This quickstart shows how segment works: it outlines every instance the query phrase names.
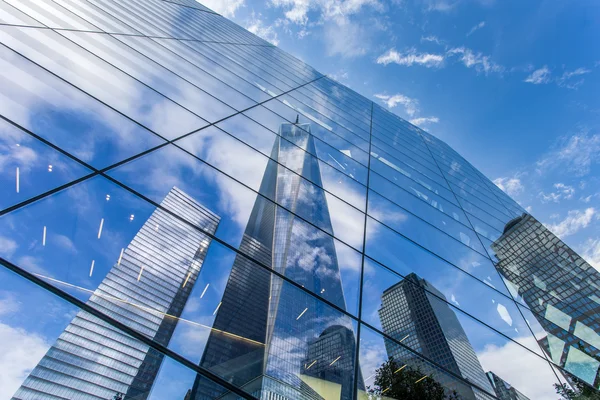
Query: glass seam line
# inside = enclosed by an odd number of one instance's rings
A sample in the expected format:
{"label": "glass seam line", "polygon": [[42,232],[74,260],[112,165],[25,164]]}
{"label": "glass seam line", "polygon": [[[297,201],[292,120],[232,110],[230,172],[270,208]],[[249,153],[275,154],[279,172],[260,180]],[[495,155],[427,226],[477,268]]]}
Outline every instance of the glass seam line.
{"label": "glass seam line", "polygon": [[[97,175],[100,175],[113,181],[117,180],[103,173],[109,170],[115,168],[120,165],[132,161],[129,159],[134,159],[154,151],[169,144],[170,143],[163,143],[156,147],[117,163],[99,170],[73,156],[64,150],[22,127],[1,115],[0,118],[1,118],[34,137],[50,147],[60,152],[75,161],[83,165],[94,172],[93,172],[78,179],[60,186],[40,195],[34,197],[16,205],[1,211],[0,216],[4,215],[24,206],[72,186]],[[366,255],[366,257],[380,265],[394,274],[395,275],[404,276],[370,256]],[[495,331],[497,330],[461,308],[458,308],[464,313],[479,321]],[[328,235],[331,236],[328,232],[324,231],[320,228],[311,222],[306,220],[300,216],[296,216],[299,218]],[[454,264],[448,263],[458,269],[463,273],[467,274],[480,283],[485,284],[475,277],[457,267]],[[488,287],[509,300],[513,300],[513,299],[498,291],[486,285]],[[198,160],[214,168],[221,173],[222,173],[212,165],[201,160]],[[178,148],[196,158],[196,156],[177,146]],[[256,193],[263,197],[268,201],[275,203],[270,199],[263,195]],[[425,250],[441,259],[442,258],[438,256],[432,251],[425,249]],[[337,238],[334,238],[345,245],[347,245],[345,242]],[[402,233],[395,232],[392,228],[388,228],[403,237]],[[289,212],[291,212],[284,207],[277,205]],[[125,187],[127,185],[122,184],[120,184]],[[380,222],[375,219],[371,217],[375,221]],[[244,184],[235,180],[242,185]],[[383,226],[388,226],[382,223]],[[253,189],[249,188],[250,190],[254,191]],[[297,214],[291,213],[295,216]]]}
{"label": "glass seam line", "polygon": [[[520,307],[519,308],[520,303],[515,300],[513,295],[512,295],[509,290],[509,294],[512,298],[513,302],[516,306],[519,313],[525,322],[532,336],[540,349],[541,353],[549,364],[551,369],[553,373],[556,377],[559,382],[562,382],[560,378],[552,366],[553,365],[557,366],[561,371],[563,368],[555,363],[550,359],[548,354],[544,351],[536,337],[533,331],[533,329],[527,321],[524,314]],[[537,315],[542,318],[547,319],[540,315],[539,315],[528,307],[526,307],[534,316]],[[490,259],[496,270],[498,271],[496,264],[490,255]],[[469,163],[459,154],[460,157],[466,162],[476,171],[478,171]],[[500,201],[499,197],[491,190],[489,191]],[[485,185],[484,177],[477,176]],[[508,287],[504,281],[502,280],[507,289],[508,291]],[[501,203],[504,207],[508,209],[503,203]],[[478,234],[478,238],[481,240]]]}
{"label": "glass seam line", "polygon": [[176,5],[200,11],[220,16],[224,18],[222,15],[217,13],[218,12],[213,11],[199,2],[198,3],[203,6],[207,8],[205,9],[204,9],[193,7],[189,5],[184,4],[169,0],[160,0],[166,3],[170,3]]}
{"label": "glass seam line", "polygon": [[[550,361],[538,342],[532,328],[527,321],[517,302],[514,297],[510,292],[507,285],[492,259],[489,255],[488,256],[502,283],[506,289],[509,295],[516,307],[521,317],[524,321],[530,333],[532,338],[533,338],[540,349],[544,359],[550,366],[550,368],[557,379],[560,383],[558,376],[555,371],[550,364]],[[425,140],[419,131],[419,135],[425,144],[438,168],[441,170],[437,161],[433,155],[426,140]],[[485,247],[478,234],[477,237],[481,244]],[[453,194],[455,192],[451,189]],[[464,210],[463,208],[463,212],[467,212]],[[469,218],[469,223],[471,223],[470,220]],[[460,207],[462,208],[462,204]],[[456,198],[456,193],[455,196]],[[512,341],[515,342],[517,341]]]}
{"label": "glass seam line", "polygon": [[[186,220],[186,219],[163,207],[157,203],[112,177],[104,174],[101,170],[78,180],[81,181],[94,176],[100,175],[109,180],[138,197],[168,213],[174,217],[204,234],[235,253],[241,255],[285,281],[291,284],[305,293],[324,303],[349,317],[354,320],[358,320],[355,316],[343,309],[303,287],[299,284],[287,277],[272,269],[242,252],[230,244]],[[492,330],[514,342],[513,340],[460,308],[460,311]],[[380,332],[378,329],[365,322],[359,321],[376,332]],[[371,258],[370,256],[364,255],[367,258],[388,269],[388,267]],[[410,351],[425,359],[428,359],[416,351],[409,348]],[[523,347],[534,355],[539,356],[530,350],[521,345]],[[73,182],[63,186],[73,186]],[[52,192],[56,192],[60,189],[52,189]],[[394,275],[401,275],[393,271]],[[447,300],[439,299],[447,303]],[[433,360],[427,360],[434,364]],[[71,156],[76,161],[78,160]],[[55,145],[49,144],[53,147]]]}
{"label": "glass seam line", "polygon": [[[84,91],[75,85],[57,76],[57,78],[61,80],[103,105],[115,112],[140,126],[164,141],[163,143],[108,166],[100,169],[98,169],[74,156],[58,146],[43,138],[35,133],[0,114],[0,118],[37,139],[52,148],[63,154],[94,172],[86,177],[89,178],[134,160],[151,152],[171,144],[175,141],[193,134],[251,109],[263,104],[264,102],[258,103],[238,112],[176,138],[169,140],[138,123],[138,122]],[[58,191],[56,188],[4,209],[0,211],[0,216],[41,199]],[[85,179],[78,179],[60,186],[60,190],[67,188]],[[300,86],[304,86],[323,78],[323,75]],[[16,51],[15,53],[36,65],[38,65]],[[43,67],[38,66],[55,76],[52,72],[48,71]],[[3,44],[1,44],[10,50],[15,51]],[[268,98],[265,102],[272,100]],[[285,92],[274,97],[287,93]]]}
{"label": "glass seam line", "polygon": [[[466,192],[484,204],[488,206],[493,210],[509,218],[512,218],[509,211],[508,213],[497,208],[497,206],[491,204],[490,201],[497,203],[494,199],[485,200],[478,196],[470,192]],[[453,193],[455,198],[460,198],[467,202],[474,207],[482,211],[491,217],[502,223],[500,219],[463,196],[459,194]],[[406,165],[420,174],[433,181],[437,184],[440,184],[422,172],[407,164]],[[410,146],[411,144],[397,135],[394,137],[383,135],[388,139],[394,140],[398,138]],[[439,176],[444,179],[448,186],[448,188],[443,188],[449,191],[451,182],[447,180],[445,176]],[[468,187],[468,188],[477,192],[477,189],[465,182],[460,182]],[[423,166],[423,164],[411,157],[406,155],[411,160]],[[483,187],[480,189],[490,191],[488,187]],[[507,208],[500,203],[498,203],[500,207]],[[391,155],[393,157],[402,162],[398,157]],[[389,153],[386,149],[381,149],[387,153]],[[425,166],[424,166],[427,170],[432,171]],[[456,186],[460,188],[460,186],[453,183]],[[436,173],[436,175],[440,175]]]}
{"label": "glass seam line", "polygon": [[[42,279],[14,264],[0,257],[0,264],[34,283],[66,300],[117,328],[139,340],[160,352],[174,359],[189,368],[196,371],[218,383],[221,384],[222,378],[212,378],[215,376],[211,372],[193,363],[167,347],[155,342],[132,328],[115,320],[64,291],[46,282]],[[355,317],[324,299],[302,287],[302,286],[292,281],[266,266],[254,260],[246,254],[239,252],[231,246],[225,243],[219,243],[221,244],[280,278],[296,287],[317,300],[326,304],[356,321]],[[406,349],[411,353],[435,366],[439,369],[456,378],[487,393],[487,392],[464,378],[446,369],[435,361],[428,358],[424,355],[401,343],[367,323],[361,321],[359,322],[382,336],[387,338]],[[200,228],[173,214],[173,216],[179,219],[205,234],[212,236]],[[236,390],[232,390],[237,394],[247,399],[255,400],[255,398],[243,392],[239,393],[236,386]],[[229,382],[227,382],[221,385],[231,390]],[[171,214],[170,210],[162,210]],[[219,242],[218,238],[211,238]],[[157,208],[163,208],[157,205]]]}
{"label": "glass seam line", "polygon": [[[258,103],[254,105],[253,106],[246,109],[238,112],[234,114],[224,118],[222,120],[229,118],[234,115],[236,115],[243,111],[256,107],[256,106],[261,104],[262,103]],[[170,143],[168,142],[160,145],[143,153],[142,154],[146,154],[151,151],[155,150],[160,147],[162,147]],[[407,238],[405,238],[413,243],[414,243],[435,255],[439,257],[440,258],[438,255],[431,251],[425,248],[417,243],[413,242],[411,239]],[[308,84],[324,77],[322,76],[313,80],[313,81],[308,82],[298,87],[301,87]],[[203,129],[209,126],[213,125],[218,122],[221,122],[221,120],[220,120],[213,123],[202,128],[200,129]],[[85,177],[84,176],[85,179],[80,179],[83,180],[96,175],[97,174],[92,174]],[[116,165],[111,166],[107,167],[104,169],[107,170],[116,167]],[[387,227],[392,230],[401,236],[403,236],[403,237],[405,236],[398,232],[396,232],[393,228]],[[95,54],[90,52],[86,49],[83,50],[85,50],[97,57],[103,60],[102,58]],[[172,140],[171,143],[176,140],[180,139],[185,136],[187,136],[188,135],[183,135],[182,137],[175,139]],[[181,150],[185,151],[193,156],[197,158],[196,156],[188,152],[184,149]],[[295,88],[288,91],[289,92],[297,89],[299,88]],[[285,93],[282,93],[276,97],[286,94],[287,92]],[[132,160],[125,160],[121,163],[127,162]],[[133,157],[136,158],[140,156],[141,154],[139,154],[136,156]],[[69,82],[67,82],[71,85],[75,87],[77,87]],[[6,214],[5,213],[5,212],[1,212],[0,215]],[[273,99],[267,99],[269,100],[265,100],[265,102],[272,100]],[[455,266],[457,268],[466,273],[466,271],[464,271],[461,269]],[[181,149],[180,147],[175,144],[173,144],[177,147]],[[147,85],[142,82],[140,83],[144,84],[146,87]],[[446,261],[446,262],[448,261],[442,258],[442,260]],[[386,225],[382,223],[382,225],[386,226],[388,225]],[[96,169],[92,167],[93,171],[94,170]],[[345,244],[344,242],[340,240],[340,242],[344,243]],[[450,264],[454,266],[454,264],[450,263]],[[230,176],[226,174],[225,174],[223,175]],[[75,44],[79,46],[76,42]],[[18,54],[21,54],[17,52],[15,52]],[[151,89],[156,91],[156,90],[151,88]],[[64,189],[64,187],[60,187],[63,189]],[[318,229],[321,229],[317,227],[315,227]],[[326,232],[324,232],[327,234],[330,234]],[[111,64],[107,62],[108,64],[113,65]],[[66,39],[70,41],[68,38]],[[83,91],[83,92],[87,94],[87,93]],[[173,102],[177,104],[179,103]],[[369,162],[370,164],[370,160],[369,158]],[[213,168],[215,167],[211,165]],[[36,200],[38,199],[36,196]],[[377,220],[373,218],[373,219],[377,221]],[[13,51],[15,50],[10,49]],[[27,60],[27,57],[23,57],[26,58]],[[37,66],[37,63],[33,63],[36,64]],[[131,77],[134,79],[136,78]],[[77,88],[80,90],[82,89]],[[169,97],[164,96],[167,98]],[[203,160],[200,161],[204,162]],[[211,164],[206,163],[209,165]],[[241,182],[238,183],[242,184]],[[302,217],[299,218],[303,219]],[[310,223],[309,221],[306,222]],[[377,222],[381,223],[380,221]],[[473,277],[476,279],[478,278]],[[78,160],[78,161],[82,162],[79,160]],[[219,172],[223,173],[220,171],[219,171]],[[159,93],[161,92],[156,92]],[[92,97],[94,96],[89,96]],[[236,178],[231,178],[234,179]]]}
{"label": "glass seam line", "polygon": [[70,294],[46,282],[42,279],[14,264],[0,257],[0,262],[3,266],[24,278],[59,297],[75,306],[131,336],[135,339],[147,345],[157,351],[173,359],[188,368],[195,371],[240,396],[249,400],[256,400],[256,398],[208,370],[200,366],[193,363],[167,347],[158,343],[132,328],[114,319]]}
{"label": "glass seam line", "polygon": [[[206,165],[231,179],[272,203],[273,203],[322,232],[349,247],[357,251],[353,246],[351,246],[344,241],[334,236],[303,217],[295,214],[286,208],[276,203],[261,193],[256,191],[242,182],[226,174],[216,167],[177,145],[172,141],[166,142],[131,157],[99,170],[71,155],[57,146],[42,138],[1,115],[1,118],[53,148],[68,156],[75,161],[85,166],[95,172],[77,180],[63,185],[0,211],[1,216],[62,190],[67,188],[88,178],[91,178],[99,174],[112,180],[114,179],[104,173],[108,171],[168,145],[171,144]],[[439,255],[391,228],[372,217],[369,217],[391,230],[396,234],[453,267],[477,280],[482,284],[486,284],[483,281],[453,264]],[[509,299],[510,297],[494,288],[490,286],[490,289],[495,290],[500,295]],[[370,256],[366,256],[373,260],[378,262]],[[196,132],[194,132],[184,135],[186,136]]]}
{"label": "glass seam line", "polygon": [[[253,192],[278,206],[322,232],[329,236],[333,236],[316,225],[300,216],[296,215],[286,208],[276,203],[264,195],[255,191],[251,188],[236,179],[231,177],[212,165],[183,149],[175,143],[166,142],[112,165],[99,170],[71,155],[57,146],[53,144],[6,118],[0,115],[1,118],[53,148],[68,156],[75,161],[82,164],[94,172],[76,180],[50,190],[47,192],[0,211],[0,216],[4,215],[43,198],[70,187],[96,175],[100,175],[113,181],[118,182],[118,181],[110,176],[105,174],[105,172],[131,161],[165,146],[172,144],[183,151],[224,175],[232,179],[241,185],[246,187]],[[435,253],[392,229],[388,228],[400,236],[457,269],[475,279],[482,284],[486,284],[478,278],[465,271],[444,259]],[[365,256],[397,274],[399,274],[370,256]],[[499,294],[509,300],[513,300],[503,293],[492,287],[489,289],[494,290]],[[355,248],[334,236],[334,239],[353,249]],[[119,182],[119,184],[129,189],[127,186]],[[145,198],[145,196],[139,194],[139,196]],[[375,221],[380,222],[371,217]],[[388,226],[382,223],[383,226]]]}
{"label": "glass seam line", "polygon": [[[248,43],[224,42],[220,41],[204,40],[189,38],[181,38],[170,36],[159,36],[127,33],[111,32],[107,32],[102,30],[94,31],[70,28],[63,28],[44,26],[40,26],[17,24],[12,24],[0,22],[0,26],[13,27],[18,28],[39,29],[50,30],[58,32],[59,31],[77,32],[84,33],[92,33],[108,35],[118,35],[136,37],[142,37],[152,39],[161,39],[185,41],[193,42],[208,43],[242,46],[273,47],[271,46]],[[78,17],[89,23],[90,22],[79,16]],[[29,18],[36,19],[26,14]],[[36,20],[37,22],[42,23]]]}
{"label": "glass seam line", "polygon": [[[87,1],[91,7],[97,9],[106,14],[109,15],[116,20],[121,22],[135,31],[141,33],[140,31],[132,26],[127,22],[124,21],[120,18],[109,11],[105,10],[98,5]],[[82,17],[78,14],[72,11],[68,8],[63,6],[62,4],[55,0],[50,0],[63,9],[67,12],[72,14],[81,19],[98,28],[95,24]],[[157,8],[146,8],[146,13],[159,18],[165,16],[161,14],[160,6]],[[157,29],[157,30],[165,32],[165,30],[159,27],[152,23],[151,25]],[[227,32],[234,34],[235,32],[227,27]],[[164,4],[164,2],[161,2],[157,4]],[[212,26],[209,21],[205,21]],[[130,11],[126,9],[125,6],[125,11]]]}
{"label": "glass seam line", "polygon": [[[122,183],[116,179],[108,175],[102,174],[102,176],[120,186],[138,197],[170,214],[170,215],[191,226],[205,235],[209,236],[213,240],[237,254],[241,255],[260,267],[279,277],[286,282],[321,302],[326,304],[354,320],[358,318],[347,311],[342,309],[328,300],[305,288],[301,285],[282,274],[273,270],[268,266],[241,251],[222,239],[203,229],[191,223],[184,218],[167,209],[163,208],[160,204]],[[508,340],[513,342],[519,345],[536,357],[541,357],[529,349],[522,345],[475,317],[460,308],[460,311],[477,321],[491,330],[503,336]],[[432,360],[427,359],[427,358],[414,350],[407,348],[412,352],[427,360],[437,366],[438,364]],[[381,332],[378,329],[365,322],[360,322],[377,332]],[[370,259],[381,265],[378,261],[365,254],[365,257]],[[510,301],[510,297],[498,292],[502,296],[506,297]],[[449,304],[445,299],[439,299]],[[444,369],[441,365],[440,368]]]}
{"label": "glass seam line", "polygon": [[354,384],[353,399],[358,400],[358,385],[360,352],[361,348],[360,343],[362,315],[362,303],[364,283],[364,271],[366,247],[367,233],[368,203],[369,205],[369,185],[371,169],[370,167],[371,157],[372,132],[373,118],[373,104],[371,101],[371,114],[369,138],[369,146],[366,187],[367,186],[365,201],[365,213],[363,227],[363,243],[361,255],[361,266],[359,282],[358,305],[358,320],[356,342],[354,377]]}

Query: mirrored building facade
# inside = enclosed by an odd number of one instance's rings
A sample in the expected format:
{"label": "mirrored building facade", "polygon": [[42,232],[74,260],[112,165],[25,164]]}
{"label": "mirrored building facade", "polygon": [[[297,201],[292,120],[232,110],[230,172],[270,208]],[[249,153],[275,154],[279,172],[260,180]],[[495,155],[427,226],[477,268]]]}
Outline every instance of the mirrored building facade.
{"label": "mirrored building facade", "polygon": [[596,391],[599,365],[598,273],[448,145],[193,0],[4,0],[0,5],[0,333],[1,369],[0,399],[268,399],[556,399],[558,387]]}

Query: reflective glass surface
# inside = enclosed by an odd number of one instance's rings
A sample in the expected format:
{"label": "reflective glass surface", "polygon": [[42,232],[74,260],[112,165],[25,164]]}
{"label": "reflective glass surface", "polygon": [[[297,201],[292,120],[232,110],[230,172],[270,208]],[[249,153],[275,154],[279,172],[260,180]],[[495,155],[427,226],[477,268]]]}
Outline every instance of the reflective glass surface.
{"label": "reflective glass surface", "polygon": [[0,304],[0,397],[4,399],[258,399],[262,400],[445,399],[556,399],[559,388],[598,389],[600,364],[600,274],[446,144],[193,0],[8,0],[0,3]]}

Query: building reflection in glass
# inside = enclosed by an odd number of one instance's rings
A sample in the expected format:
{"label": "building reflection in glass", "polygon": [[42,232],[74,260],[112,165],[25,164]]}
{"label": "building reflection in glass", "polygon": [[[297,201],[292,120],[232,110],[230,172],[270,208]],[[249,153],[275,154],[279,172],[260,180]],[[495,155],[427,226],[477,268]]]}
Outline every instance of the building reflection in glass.
{"label": "building reflection in glass", "polygon": [[[490,393],[494,392],[468,339],[455,313],[444,300],[445,296],[427,281],[412,272],[403,280],[384,291],[379,315],[384,333],[410,348]],[[448,388],[453,387],[453,381],[444,382],[445,378],[439,374],[414,354],[386,338],[386,350],[389,357],[438,380]],[[475,391],[466,385],[460,385],[453,389],[461,399],[488,399],[492,397]]]}
{"label": "building reflection in glass", "polygon": [[[162,208],[184,215],[198,227],[214,234],[220,218],[177,188],[173,188],[140,229],[89,299],[88,304],[112,318],[133,328],[165,346],[169,343],[180,316],[197,279],[211,240],[197,228],[182,222]],[[146,399],[158,374],[164,355],[125,334],[103,321],[84,311],[80,311],[16,392],[13,399],[61,398],[76,399]]]}
{"label": "building reflection in glass", "polygon": [[[351,319],[337,314],[327,314],[329,307],[318,301],[306,301],[307,297],[265,268],[255,264],[243,255],[237,254],[207,343],[200,364],[260,399],[295,399],[352,398],[355,351],[355,341]],[[293,215],[259,196],[255,203],[240,246],[242,252],[345,310],[345,303],[337,257],[332,237],[312,229]],[[311,155],[315,153],[314,139],[310,133],[310,124],[281,124],[270,158],[279,162],[267,164],[259,192],[295,213],[300,210],[312,221],[320,221],[319,225],[331,228],[330,216],[324,191],[313,189],[302,176],[322,187],[319,165]],[[198,374],[191,396],[195,400],[227,396],[219,387]],[[252,341],[239,341],[230,335],[222,335],[220,331],[244,337]]]}
{"label": "building reflection in glass", "polygon": [[531,400],[521,393],[515,388],[494,373],[490,371],[486,373],[494,389],[496,395],[499,400]]}
{"label": "building reflection in glass", "polygon": [[531,215],[524,214],[507,224],[502,235],[491,246],[497,258],[497,268],[508,282],[513,294],[528,306],[534,313],[535,317],[545,332],[536,332],[539,344],[553,362],[564,369],[568,380],[579,380],[598,388],[598,370],[600,366],[600,273],[591,266]]}

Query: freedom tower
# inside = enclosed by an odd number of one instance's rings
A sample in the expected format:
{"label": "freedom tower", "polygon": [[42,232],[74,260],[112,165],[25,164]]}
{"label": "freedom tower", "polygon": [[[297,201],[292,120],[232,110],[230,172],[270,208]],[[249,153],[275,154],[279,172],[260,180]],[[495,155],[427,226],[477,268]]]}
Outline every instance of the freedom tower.
{"label": "freedom tower", "polygon": [[[303,303],[297,288],[284,284],[283,280],[239,253],[234,262],[200,365],[218,374],[259,399],[323,399],[323,392],[335,392],[337,398],[352,399],[355,350],[355,342],[350,319],[342,317],[328,322],[324,316],[327,308],[319,302],[314,305]],[[319,232],[287,211],[259,196],[255,203],[240,246],[241,251],[281,274],[290,277],[299,284],[345,310],[345,302],[333,237]],[[329,212],[324,191],[311,190],[304,177],[322,187],[319,165],[314,157],[315,147],[309,124],[281,124],[271,155],[272,162],[267,166],[260,187],[260,193],[295,213],[299,210],[310,213],[310,219],[332,229]],[[198,375],[192,391],[192,399],[222,398],[224,390]]]}

